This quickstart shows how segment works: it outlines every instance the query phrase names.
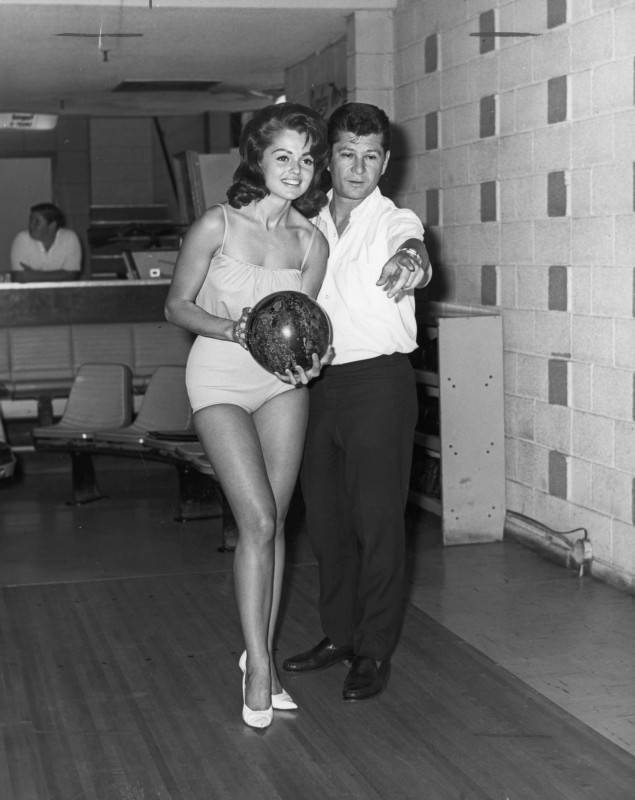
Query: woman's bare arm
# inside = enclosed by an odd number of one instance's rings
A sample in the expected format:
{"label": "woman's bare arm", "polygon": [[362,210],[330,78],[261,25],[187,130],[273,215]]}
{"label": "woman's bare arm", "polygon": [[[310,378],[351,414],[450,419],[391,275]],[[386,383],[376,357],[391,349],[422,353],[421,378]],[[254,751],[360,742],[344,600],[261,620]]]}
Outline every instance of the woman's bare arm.
{"label": "woman's bare arm", "polygon": [[214,207],[208,211],[192,225],[185,237],[177,261],[174,274],[165,305],[165,316],[168,321],[195,334],[231,341],[234,321],[211,315],[195,304],[195,300],[206,277],[211,259],[222,243],[224,231],[224,216],[220,207]]}
{"label": "woman's bare arm", "polygon": [[303,270],[301,287],[303,292],[315,299],[319,292],[324,278],[329,252],[329,247],[326,239],[322,233],[318,230],[316,234],[310,250]]}

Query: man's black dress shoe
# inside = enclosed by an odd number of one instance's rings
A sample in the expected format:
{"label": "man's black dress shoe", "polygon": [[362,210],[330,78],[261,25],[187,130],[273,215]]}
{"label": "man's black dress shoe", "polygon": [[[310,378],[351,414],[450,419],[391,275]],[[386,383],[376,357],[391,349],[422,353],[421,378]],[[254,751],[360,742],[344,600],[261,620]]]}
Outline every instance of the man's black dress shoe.
{"label": "man's black dress shoe", "polygon": [[327,636],[312,649],[287,659],[283,663],[283,669],[287,671],[297,673],[323,669],[345,660],[352,659],[354,655],[352,648],[349,646],[335,646]]}
{"label": "man's black dress shoe", "polygon": [[353,660],[350,670],[344,682],[342,695],[344,700],[363,700],[379,694],[386,686],[388,679],[390,664],[389,660],[380,661],[379,667],[374,659],[362,656],[356,656]]}

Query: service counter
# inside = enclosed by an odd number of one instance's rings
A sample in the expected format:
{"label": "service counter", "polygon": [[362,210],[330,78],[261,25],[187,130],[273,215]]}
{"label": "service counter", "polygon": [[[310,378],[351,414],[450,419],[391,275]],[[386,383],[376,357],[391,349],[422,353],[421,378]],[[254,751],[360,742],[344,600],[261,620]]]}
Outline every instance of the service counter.
{"label": "service counter", "polygon": [[41,408],[50,406],[52,398],[66,397],[81,363],[124,363],[131,367],[136,390],[143,391],[157,365],[185,363],[192,336],[164,320],[164,304],[170,281],[165,279],[138,280],[46,282],[25,284],[0,283],[0,397],[6,400],[35,399]]}
{"label": "service counter", "polygon": [[66,281],[22,283],[0,283],[0,324],[1,328],[33,325],[82,324],[159,321],[164,319],[163,308],[170,281],[163,279],[148,280]]}

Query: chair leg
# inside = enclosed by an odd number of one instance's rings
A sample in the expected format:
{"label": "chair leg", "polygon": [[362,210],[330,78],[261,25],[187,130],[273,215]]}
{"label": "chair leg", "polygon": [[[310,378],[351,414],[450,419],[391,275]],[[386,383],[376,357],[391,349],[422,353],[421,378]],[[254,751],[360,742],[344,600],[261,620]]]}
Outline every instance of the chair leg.
{"label": "chair leg", "polygon": [[72,483],[73,499],[67,503],[70,505],[79,505],[84,504],[98,500],[103,497],[98,486],[93,460],[90,453],[83,453],[72,451],[70,452],[72,467]]}
{"label": "chair leg", "polygon": [[218,548],[219,552],[233,552],[236,547],[238,535],[238,530],[237,525],[230,507],[223,493],[219,492],[221,495],[221,503],[223,520],[222,537],[222,545]]}
{"label": "chair leg", "polygon": [[219,500],[219,493],[212,478],[194,469],[187,463],[175,465],[177,470],[179,483],[179,496],[178,507],[174,519],[180,522],[199,519],[216,518],[222,515]]}
{"label": "chair leg", "polygon": [[53,403],[51,395],[40,395],[37,400],[38,426],[43,427],[52,425],[54,420],[53,413]]}

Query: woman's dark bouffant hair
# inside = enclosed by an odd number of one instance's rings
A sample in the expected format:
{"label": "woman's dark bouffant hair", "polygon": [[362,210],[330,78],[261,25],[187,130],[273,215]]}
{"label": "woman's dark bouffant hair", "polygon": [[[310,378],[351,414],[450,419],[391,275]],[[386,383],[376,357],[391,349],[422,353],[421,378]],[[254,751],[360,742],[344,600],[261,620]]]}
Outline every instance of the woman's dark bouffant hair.
{"label": "woman's dark bouffant hair", "polygon": [[328,161],[328,149],[326,131],[326,124],[318,113],[306,106],[293,103],[282,103],[267,106],[257,111],[244,127],[240,137],[239,150],[241,161],[233,176],[233,182],[227,191],[227,197],[231,206],[238,208],[265,197],[269,193],[260,164],[264,151],[272,142],[276,134],[284,130],[292,130],[306,136],[310,142],[310,153],[314,161],[314,173],[310,186],[301,197],[293,201],[292,205],[306,217],[313,217],[326,202],[326,196],[321,187],[321,177]]}

